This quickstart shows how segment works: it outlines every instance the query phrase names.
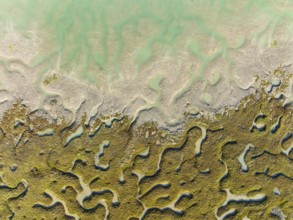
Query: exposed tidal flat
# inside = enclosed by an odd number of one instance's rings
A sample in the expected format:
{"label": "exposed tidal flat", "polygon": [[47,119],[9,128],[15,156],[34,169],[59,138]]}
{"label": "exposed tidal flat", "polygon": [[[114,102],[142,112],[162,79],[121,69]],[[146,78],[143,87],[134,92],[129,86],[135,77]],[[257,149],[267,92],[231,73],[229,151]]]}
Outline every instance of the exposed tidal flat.
{"label": "exposed tidal flat", "polygon": [[159,125],[178,130],[178,123],[184,121],[182,114],[187,111],[213,115],[222,111],[226,106],[237,107],[243,98],[259,89],[258,77],[273,82],[272,89],[280,82],[271,73],[280,65],[289,72],[292,72],[292,17],[291,12],[293,5],[290,1],[265,1],[261,0],[241,1],[155,1],[109,0],[83,1],[67,0],[63,1],[17,0],[12,1],[4,0],[0,2],[0,106],[2,110],[0,116],[19,98],[33,111],[41,108],[47,111],[55,118],[61,115],[68,118],[74,118],[77,113],[79,121],[83,112],[93,116],[97,113],[106,115],[120,113],[131,115],[138,119],[140,124],[154,119]]}

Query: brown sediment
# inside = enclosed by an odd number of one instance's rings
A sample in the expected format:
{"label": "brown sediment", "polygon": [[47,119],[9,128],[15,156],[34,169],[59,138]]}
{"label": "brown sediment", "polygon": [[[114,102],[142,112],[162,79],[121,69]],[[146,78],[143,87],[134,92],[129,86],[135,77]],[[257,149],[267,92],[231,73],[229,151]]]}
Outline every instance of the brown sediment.
{"label": "brown sediment", "polygon": [[[290,216],[293,207],[292,198],[293,190],[292,186],[293,174],[292,152],[284,153],[292,146],[292,110],[283,106],[284,101],[262,91],[257,94],[247,96],[236,110],[228,110],[222,115],[217,115],[214,119],[202,118],[190,118],[181,132],[174,133],[160,127],[154,122],[148,122],[138,127],[134,126],[132,117],[114,115],[117,119],[108,123],[104,121],[112,117],[101,117],[90,123],[86,123],[86,116],[79,125],[65,121],[59,124],[50,122],[44,117],[35,117],[19,100],[5,113],[0,126],[0,219],[86,219],[112,219],[116,220],[133,219],[223,219],[225,215],[230,215],[229,219],[241,219],[245,217],[253,219],[279,219],[270,212],[279,207],[285,215]],[[253,145],[246,153],[244,147]],[[275,126],[280,117],[279,126]],[[247,170],[243,170],[242,166],[247,166]],[[281,193],[275,193],[275,188]]]}

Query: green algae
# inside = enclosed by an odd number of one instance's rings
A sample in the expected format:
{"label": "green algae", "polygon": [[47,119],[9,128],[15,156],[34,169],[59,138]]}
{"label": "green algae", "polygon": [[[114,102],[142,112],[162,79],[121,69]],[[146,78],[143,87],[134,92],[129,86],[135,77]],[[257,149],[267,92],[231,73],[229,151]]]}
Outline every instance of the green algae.
{"label": "green algae", "polygon": [[[35,116],[19,101],[6,112],[1,123],[0,148],[0,219],[163,219],[214,219],[218,216],[223,216],[235,210],[229,219],[241,219],[245,217],[253,219],[271,219],[278,218],[271,213],[278,206],[288,217],[293,206],[292,201],[292,149],[287,155],[282,152],[292,145],[292,139],[283,140],[292,129],[293,119],[291,110],[283,106],[283,100],[263,91],[247,96],[236,110],[229,109],[222,115],[218,115],[214,118],[190,118],[182,131],[174,133],[160,127],[154,122],[149,122],[139,126],[134,126],[133,119],[127,116],[102,116],[91,123],[86,123],[86,114],[80,124],[74,124],[64,121],[60,124],[50,122],[45,117]],[[265,195],[265,199],[260,201],[227,201],[227,189],[234,196],[244,195],[250,198],[261,194]],[[237,158],[242,154],[247,144],[251,144],[255,147],[250,149],[245,156],[245,162],[249,169],[244,173]],[[256,120],[266,125],[263,130],[251,129],[252,124],[260,113],[266,116]],[[279,127],[273,134],[270,129],[280,117],[282,117]],[[49,135],[37,135],[48,128],[55,131]],[[82,128],[82,132],[68,143],[65,141]],[[200,143],[200,153],[196,153],[196,143]],[[273,194],[276,187],[280,190],[280,195]],[[108,143],[106,147],[101,148],[101,143]],[[107,123],[112,118],[118,119]],[[203,135],[202,127],[207,132]]]}

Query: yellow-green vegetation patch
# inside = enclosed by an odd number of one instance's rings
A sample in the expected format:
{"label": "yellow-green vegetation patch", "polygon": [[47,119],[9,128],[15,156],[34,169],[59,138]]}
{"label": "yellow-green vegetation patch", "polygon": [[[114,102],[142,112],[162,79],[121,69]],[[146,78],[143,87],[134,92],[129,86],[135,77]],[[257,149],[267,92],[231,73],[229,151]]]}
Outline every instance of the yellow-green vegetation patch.
{"label": "yellow-green vegetation patch", "polygon": [[51,76],[46,77],[45,81],[44,79],[44,84],[47,85],[48,85],[57,80],[58,79],[55,73]]}
{"label": "yellow-green vegetation patch", "polygon": [[293,201],[292,127],[293,123],[292,110],[283,106],[283,100],[263,91],[245,98],[236,110],[228,110],[222,115],[217,115],[214,119],[200,118],[190,118],[182,131],[175,133],[159,127],[155,122],[149,122],[137,127],[132,117],[116,115],[112,117],[102,116],[91,123],[86,122],[86,115],[80,124],[72,123],[64,121],[60,124],[50,122],[44,117],[37,116],[18,100],[4,115],[0,127],[0,219],[80,219],[84,220],[103,219],[123,220],[128,219],[238,219],[281,219],[285,216],[292,219]]}

